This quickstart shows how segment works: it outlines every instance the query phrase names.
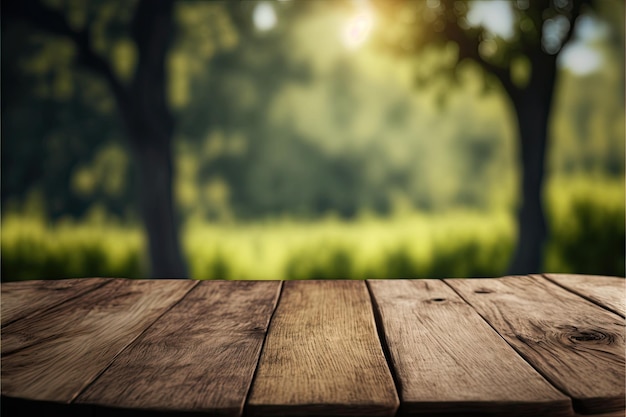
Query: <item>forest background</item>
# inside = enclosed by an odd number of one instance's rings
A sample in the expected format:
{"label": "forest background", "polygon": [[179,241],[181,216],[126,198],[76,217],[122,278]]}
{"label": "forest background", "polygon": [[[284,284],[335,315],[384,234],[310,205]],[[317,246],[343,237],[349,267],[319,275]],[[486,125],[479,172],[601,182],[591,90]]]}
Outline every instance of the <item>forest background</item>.
{"label": "forest background", "polygon": [[[172,36],[163,62],[165,105],[172,116],[171,173],[174,214],[186,275],[198,279],[275,279],[473,277],[506,274],[519,234],[516,216],[522,200],[519,130],[513,107],[497,78],[471,61],[458,61],[458,50],[451,42],[413,51],[394,37],[396,25],[386,9],[374,1],[174,2],[171,10]],[[80,61],[82,48],[76,39],[37,24],[17,2],[2,2],[2,74],[1,249],[2,281],[93,276],[146,277],[154,273],[151,261],[136,154],[121,120],[119,104],[107,80]],[[569,41],[556,51],[557,75],[549,122],[542,195],[548,229],[539,271],[624,275],[625,207],[624,176],[624,3],[609,0],[582,7]],[[37,6],[63,17],[72,33],[89,33],[89,46],[122,86],[132,85],[143,55],[129,28],[142,2],[47,0]],[[485,56],[499,42],[513,42],[508,34],[525,2],[459,2],[466,29],[482,27],[481,52]],[[510,64],[511,78],[523,81],[532,70],[524,59]],[[425,20],[447,2],[417,1]]]}

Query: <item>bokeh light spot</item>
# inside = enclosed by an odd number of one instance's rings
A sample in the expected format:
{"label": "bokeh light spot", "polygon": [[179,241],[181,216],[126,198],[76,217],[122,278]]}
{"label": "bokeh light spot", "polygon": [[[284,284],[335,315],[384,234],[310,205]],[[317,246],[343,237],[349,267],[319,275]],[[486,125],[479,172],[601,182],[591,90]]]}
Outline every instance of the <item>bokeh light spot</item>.
{"label": "bokeh light spot", "polygon": [[263,2],[256,5],[253,12],[253,21],[256,28],[262,31],[270,30],[276,25],[277,21],[276,14],[272,5],[266,2]]}
{"label": "bokeh light spot", "polygon": [[351,49],[355,49],[362,45],[368,39],[373,23],[373,17],[371,13],[366,12],[362,12],[351,19],[345,28],[343,35],[343,39],[345,46]]}

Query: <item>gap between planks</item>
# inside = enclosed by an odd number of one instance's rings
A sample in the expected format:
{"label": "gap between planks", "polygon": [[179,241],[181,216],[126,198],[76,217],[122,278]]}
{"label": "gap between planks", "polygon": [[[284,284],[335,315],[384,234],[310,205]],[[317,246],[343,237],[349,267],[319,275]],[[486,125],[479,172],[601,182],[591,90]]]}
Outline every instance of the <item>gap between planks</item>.
{"label": "gap between planks", "polygon": [[[626,416],[626,410],[608,411],[604,412],[600,411],[596,411],[591,414],[587,414],[589,411],[583,402],[566,392],[565,387],[561,388],[553,379],[551,375],[542,370],[542,367],[526,356],[524,353],[511,343],[501,334],[496,325],[491,323],[458,289],[451,285],[451,279],[442,279],[450,288],[460,296],[462,300],[472,307],[487,324],[503,339],[512,347],[514,351],[540,374],[547,381],[558,390],[572,399],[575,417],[586,415],[602,417],[616,417]],[[588,302],[596,306],[601,310],[611,314],[615,314],[623,319],[625,314],[619,311],[619,307],[613,308],[613,304],[604,304],[606,301],[601,298],[597,299],[591,295],[589,296],[585,294],[583,289],[576,288],[575,286],[569,286],[559,281],[557,276],[565,276],[568,274],[534,274],[530,275],[506,276],[491,279],[497,280],[509,278],[534,278],[546,282],[548,287],[552,286],[564,290],[568,293],[584,302]],[[621,277],[610,277],[617,279],[624,279]],[[552,277],[548,275],[556,275],[556,277]]]}
{"label": "gap between planks", "polygon": [[[624,412],[624,397],[615,394],[621,389],[615,387],[603,392],[601,387],[611,387],[595,373],[591,375],[597,384],[590,384],[580,372],[579,366],[590,368],[588,363],[597,355],[611,355],[611,349],[616,356],[612,361],[623,362],[623,353],[613,347],[606,351],[576,340],[569,343],[561,341],[561,337],[566,337],[569,331],[586,331],[587,327],[591,329],[598,325],[611,335],[611,326],[621,328],[622,332],[613,332],[617,339],[616,343],[623,343],[623,318],[614,312],[589,301],[576,292],[567,290],[549,280],[537,275],[503,277],[492,282],[499,289],[495,291],[490,287],[486,290],[476,285],[477,281],[490,282],[488,279],[476,280],[445,280],[466,302],[470,304],[489,325],[506,340],[509,345],[550,383],[571,398],[576,412],[589,413]],[[507,300],[505,310],[500,311],[503,301],[498,299],[516,288],[517,281],[538,284],[543,283],[544,296],[550,295],[553,291],[561,292],[562,297],[554,300],[566,304],[575,302],[580,304],[578,308],[570,305],[576,312],[580,308],[598,313],[589,315],[577,313],[571,317],[561,314],[561,310],[554,316],[549,315],[544,319],[539,319],[536,310],[528,310],[529,315],[523,315],[522,321],[512,319],[516,310],[522,308],[519,303],[539,290],[535,286],[519,287],[520,292],[511,293],[518,301]],[[546,354],[569,352],[570,348],[576,354],[574,357],[556,358],[559,368],[555,370],[555,365]],[[609,369],[611,378],[616,381],[623,381],[623,369],[613,363]],[[477,305],[473,305],[472,299],[484,293],[490,296],[486,300],[476,298]],[[597,323],[598,315],[607,319],[606,326]],[[545,325],[538,329],[537,319],[546,321]],[[611,321],[611,316],[620,319],[620,323]],[[526,302],[536,303],[531,297]],[[496,298],[490,301],[492,291]],[[622,373],[622,378],[616,377],[616,373]],[[614,344],[609,338],[608,345]],[[552,328],[552,333],[545,333]],[[498,296],[500,290],[505,291]],[[584,352],[577,352],[580,348]]]}
{"label": "gap between planks", "polygon": [[266,345],[267,338],[272,321],[280,303],[282,297],[284,286],[284,280],[281,280],[276,301],[268,322],[268,323],[259,352],[256,363],[252,378],[249,385],[244,398],[244,404],[241,416],[246,416],[249,414],[248,409],[248,403],[252,388],[256,380],[260,362],[260,359],[265,349]]}
{"label": "gap between planks", "polygon": [[184,412],[236,417],[241,415],[248,389],[255,369],[267,326],[279,295],[280,282],[256,282],[244,281],[230,282],[220,281],[202,282],[191,291],[189,295],[159,320],[124,352],[115,361],[90,388],[77,398],[76,403],[97,405],[105,415],[116,415],[118,409]]}
{"label": "gap between planks", "polygon": [[[29,318],[40,314],[44,314],[49,311],[62,305],[101,288],[113,281],[112,279],[104,278],[89,278],[89,280],[101,280],[101,282],[85,289],[79,290],[69,297],[60,299],[51,303],[42,305],[34,308],[21,315],[16,315],[11,319],[1,324],[2,329],[20,320]],[[5,289],[7,285],[10,287],[12,283],[2,283]],[[52,281],[56,284],[62,281]],[[49,282],[43,281],[47,284]]]}
{"label": "gap between planks", "polygon": [[[380,341],[378,335],[370,295],[365,282],[335,281],[320,281],[290,282],[284,286],[281,300],[268,330],[267,339],[259,360],[256,378],[249,396],[246,409],[247,415],[320,415],[324,413],[335,415],[394,415],[399,405],[398,393]],[[298,327],[306,328],[308,333],[302,344],[290,346],[290,340],[299,337]],[[288,375],[298,375],[297,380],[289,380]],[[361,382],[355,385],[356,374]],[[347,354],[350,360],[345,361]]]}
{"label": "gap between planks", "polygon": [[[388,346],[380,318],[377,312],[376,301],[372,294],[372,290],[368,279],[365,282],[370,300],[376,331],[388,368],[391,373],[397,394],[400,396],[401,386],[396,371],[390,360]],[[195,287],[200,282],[196,282],[178,301],[174,303],[161,314],[121,349],[109,362],[89,383],[84,386],[82,390],[73,397],[70,402],[73,402],[76,397],[91,385],[108,369],[118,356],[136,342],[136,340],[158,321],[175,306],[182,302]],[[243,415],[247,415],[247,409],[250,392],[253,385],[256,379],[260,360],[262,354],[265,349],[269,329],[282,298],[284,287],[284,281],[281,281],[279,288],[277,300],[271,313],[267,331],[265,333],[253,374],[253,377],[246,393],[244,403],[244,410]],[[503,339],[506,340],[495,327],[490,324],[488,320],[458,291],[445,280],[440,279],[449,287],[468,305]],[[507,342],[519,356],[520,356],[540,374],[560,391],[562,391],[557,387],[538,369],[517,350],[514,346]],[[598,305],[598,303],[566,288],[544,277],[548,282],[563,288],[569,292],[586,300]],[[109,281],[107,281],[97,287],[63,301],[59,305],[97,289],[107,285]],[[53,305],[44,309],[43,311],[53,308]],[[603,309],[608,310],[606,307],[600,305]],[[617,414],[609,413],[608,415],[619,415]]]}
{"label": "gap between planks", "polygon": [[[100,291],[92,292],[55,308],[44,315],[37,315],[17,322],[3,329],[3,339],[2,348],[6,351],[20,351],[8,357],[4,356],[2,365],[2,396],[18,396],[35,400],[68,403],[76,391],[82,389],[84,383],[99,373],[114,355],[127,345],[134,335],[142,330],[173,303],[179,300],[194,283],[167,281],[156,282],[137,280],[116,279],[106,286],[100,287]],[[22,349],[23,345],[31,345]]]}
{"label": "gap between planks", "polygon": [[[516,353],[557,390],[567,396],[571,398],[566,392],[555,384],[548,375],[547,375],[512,344],[504,337],[500,333],[498,329],[465,298],[463,294],[451,285],[450,284],[447,279],[441,279],[441,281],[454,291],[465,303],[471,307],[486,324],[492,328],[494,332],[512,348],[515,353]],[[496,278],[490,278],[493,279],[498,279],[506,277],[500,277]]]}
{"label": "gap between planks", "polygon": [[[540,275],[545,279],[569,292],[581,297],[590,302],[597,305],[602,308],[618,315],[622,317],[622,318],[626,318],[624,311],[619,309],[603,300],[597,298],[592,295],[588,295],[584,293],[584,290],[576,288],[575,286],[569,286],[564,284],[557,279],[551,276],[557,274],[551,274],[545,273]],[[612,277],[612,279],[620,280],[626,280],[625,278],[619,277]],[[606,277],[601,276],[597,278],[605,279]],[[624,289],[622,289],[622,296],[624,296]]]}
{"label": "gap between planks", "polygon": [[[473,415],[500,415],[506,413],[505,406],[515,404],[515,409],[509,410],[516,415],[571,415],[571,399],[556,389],[530,366],[525,359],[518,355],[492,326],[486,325],[476,309],[440,279],[427,280],[402,280],[386,286],[384,280],[369,281],[370,294],[377,309],[378,326],[385,336],[380,336],[381,342],[387,343],[389,367],[397,374],[397,388],[402,401],[398,415],[413,415],[431,412],[435,414],[458,415],[469,412]],[[514,371],[498,371],[488,358],[490,354],[474,347],[484,342],[491,349],[487,352],[497,352],[498,356],[506,358]],[[474,358],[469,367],[461,366],[455,356],[462,352]],[[461,350],[453,349],[440,357],[436,352],[447,346],[455,346]],[[418,354],[410,346],[414,343],[424,343],[424,351]],[[460,313],[460,317],[447,324],[457,328],[450,333],[445,321]],[[407,325],[416,331],[413,337],[406,337],[403,333]],[[439,393],[435,395],[426,387],[432,384],[440,387]],[[468,387],[462,394],[455,393],[455,388],[458,384]],[[410,324],[412,314],[417,314],[418,325]],[[464,325],[478,326],[475,331],[468,332]],[[494,384],[492,380],[499,380],[502,384]],[[461,340],[459,334],[466,334]],[[480,382],[475,384],[474,377]]]}
{"label": "gap between planks", "polygon": [[123,348],[119,350],[103,368],[88,382],[84,385],[82,389],[74,393],[68,403],[72,403],[84,392],[95,383],[98,379],[106,370],[110,368],[117,358],[140,338],[144,334],[159,320],[175,306],[182,302],[194,288],[199,285],[200,281],[196,281],[182,297],[177,301],[173,303],[159,315],[147,326],[126,344]]}
{"label": "gap between planks", "polygon": [[381,316],[379,310],[380,310],[372,291],[370,280],[365,280],[367,290],[370,298],[376,331],[386,362],[391,374],[398,397],[400,401],[400,405],[396,411],[395,415],[397,415],[403,403],[402,392],[402,383],[392,362],[389,347],[385,333]]}

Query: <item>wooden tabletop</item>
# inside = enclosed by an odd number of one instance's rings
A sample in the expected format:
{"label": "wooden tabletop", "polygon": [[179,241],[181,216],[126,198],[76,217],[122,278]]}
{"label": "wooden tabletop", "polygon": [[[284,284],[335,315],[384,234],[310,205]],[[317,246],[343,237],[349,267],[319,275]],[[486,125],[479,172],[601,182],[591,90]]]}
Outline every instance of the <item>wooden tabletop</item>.
{"label": "wooden tabletop", "polygon": [[488,279],[325,281],[221,281],[94,279],[5,283],[1,284],[1,386],[3,415],[154,415],[191,414],[230,416],[310,415],[373,416],[416,415],[568,416],[582,414],[625,416],[625,282],[623,278],[571,275],[536,275]]}

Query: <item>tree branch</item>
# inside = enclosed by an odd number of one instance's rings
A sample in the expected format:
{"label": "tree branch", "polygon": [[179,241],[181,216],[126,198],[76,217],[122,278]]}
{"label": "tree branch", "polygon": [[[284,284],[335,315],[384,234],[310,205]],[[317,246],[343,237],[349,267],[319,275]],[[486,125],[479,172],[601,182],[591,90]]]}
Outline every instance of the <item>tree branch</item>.
{"label": "tree branch", "polygon": [[583,5],[590,5],[591,1],[589,0],[574,0],[570,20],[570,26],[568,31],[566,35],[561,44],[561,48],[560,48],[559,52],[567,45],[573,36],[575,29],[576,22],[581,13]]}
{"label": "tree branch", "polygon": [[75,43],[78,54],[78,63],[105,78],[111,89],[117,101],[121,105],[125,102],[126,96],[126,92],[123,86],[113,72],[108,62],[96,53],[91,47],[91,36],[87,28],[77,32],[71,28],[66,19],[61,12],[54,10],[43,5],[40,1],[13,0],[3,2],[2,11],[4,15],[23,20],[39,29],[49,33],[70,38]]}
{"label": "tree branch", "polygon": [[471,59],[477,63],[488,73],[490,73],[497,77],[507,92],[511,95],[517,94],[519,90],[517,86],[511,81],[509,68],[498,66],[484,59],[479,52],[479,37],[477,32],[474,37],[469,35],[455,23],[447,23],[445,33],[448,39],[453,41],[458,45],[459,51],[459,61],[466,59]]}

